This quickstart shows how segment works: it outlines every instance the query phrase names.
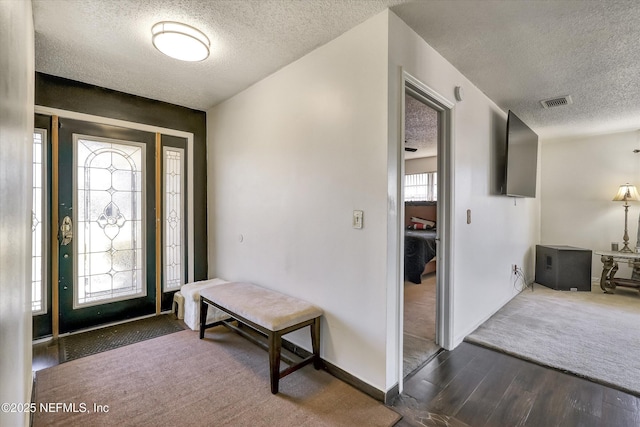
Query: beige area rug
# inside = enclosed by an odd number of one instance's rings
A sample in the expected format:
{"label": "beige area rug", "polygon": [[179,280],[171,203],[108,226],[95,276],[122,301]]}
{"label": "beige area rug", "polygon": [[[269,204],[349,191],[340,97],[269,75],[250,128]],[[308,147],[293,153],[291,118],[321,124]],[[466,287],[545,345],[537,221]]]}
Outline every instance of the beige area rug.
{"label": "beige area rug", "polygon": [[[219,327],[208,331],[205,340],[198,340],[198,332],[187,330],[86,357],[37,372],[35,397],[37,405],[62,403],[68,405],[50,413],[39,411],[34,414],[34,426],[312,426],[391,426],[400,419],[399,415],[379,402],[323,371],[317,371],[308,366],[280,380],[280,394],[270,394],[267,353],[242,337]],[[108,407],[108,412],[94,411],[94,404],[104,409]]]}
{"label": "beige area rug", "polygon": [[527,289],[519,294],[469,336],[465,340],[580,376],[640,396],[640,363],[637,356],[640,352],[640,296],[636,290],[618,288],[615,294],[604,294],[598,286],[593,286],[592,292],[577,292],[555,291],[540,285],[534,285],[534,291]]}
{"label": "beige area rug", "polygon": [[435,342],[436,300],[436,278],[435,273],[423,277],[421,285],[408,282],[404,283],[404,325],[403,348],[403,376],[405,377],[420,367],[441,349]]}

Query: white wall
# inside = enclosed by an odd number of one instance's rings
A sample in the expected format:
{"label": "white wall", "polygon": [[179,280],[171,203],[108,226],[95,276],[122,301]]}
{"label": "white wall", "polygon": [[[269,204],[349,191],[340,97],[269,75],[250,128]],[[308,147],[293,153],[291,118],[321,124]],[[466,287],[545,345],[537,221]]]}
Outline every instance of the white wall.
{"label": "white wall", "polygon": [[[0,94],[0,403],[29,403],[32,382],[31,369],[31,272],[30,268],[31,244],[31,193],[31,170],[33,134],[34,66],[34,36],[31,1],[0,1]],[[0,426],[28,425],[28,414],[0,411]]]}
{"label": "white wall", "polygon": [[[636,131],[545,141],[542,145],[542,181],[541,240],[542,244],[575,246],[593,250],[610,250],[611,242],[618,242],[622,248],[624,226],[624,213],[623,202],[613,202],[612,200],[620,185],[628,182],[640,188],[640,154],[634,154],[632,150],[640,148],[640,133]],[[632,248],[636,246],[640,202],[630,202],[629,215],[629,243]],[[602,269],[600,257],[594,255],[593,260],[592,276],[599,277]],[[621,266],[620,277],[630,273],[628,268]]]}
{"label": "white wall", "polygon": [[437,172],[437,159],[436,155],[431,157],[426,157],[413,159],[409,159],[405,160],[405,174],[413,174],[429,172]]}
{"label": "white wall", "polygon": [[[387,316],[386,310],[387,142],[387,20],[385,15],[378,15],[207,112],[208,121],[209,257],[210,275],[232,280],[245,280],[314,302],[326,311],[322,327],[321,357],[382,391],[386,390],[385,359]],[[352,229],[352,210],[364,210],[364,229]],[[294,339],[310,350],[306,331]]]}
{"label": "white wall", "polygon": [[[539,241],[539,199],[514,199],[494,194],[496,168],[498,167],[499,139],[504,137],[507,115],[393,13],[389,13],[389,42],[390,144],[397,148],[400,141],[399,123],[393,121],[401,107],[402,69],[453,104],[455,86],[463,86],[465,99],[453,108],[453,182],[451,188],[453,199],[452,237],[453,261],[452,281],[448,284],[453,291],[453,345],[457,345],[468,334],[494,313],[516,294],[512,281],[511,264],[523,266],[527,276],[533,281],[535,244]],[[471,209],[472,223],[466,224],[466,209]],[[393,176],[396,171],[390,170],[388,175]]]}
{"label": "white wall", "polygon": [[[401,292],[398,280],[400,261],[397,257],[399,200],[401,67],[447,98],[453,98],[454,85],[465,86],[466,99],[455,107],[454,150],[453,283],[453,341],[455,345],[516,294],[511,279],[511,264],[523,265],[528,275],[533,275],[533,249],[539,238],[539,200],[518,200],[492,195],[497,135],[505,133],[506,115],[399,19],[387,10],[214,108],[208,111],[209,274],[231,280],[246,280],[314,302],[327,311],[322,326],[322,357],[384,392],[398,383],[399,303]],[[364,210],[364,230],[351,229],[352,210]],[[473,211],[473,224],[466,225],[467,208]],[[299,334],[294,339],[309,348],[308,339]]]}

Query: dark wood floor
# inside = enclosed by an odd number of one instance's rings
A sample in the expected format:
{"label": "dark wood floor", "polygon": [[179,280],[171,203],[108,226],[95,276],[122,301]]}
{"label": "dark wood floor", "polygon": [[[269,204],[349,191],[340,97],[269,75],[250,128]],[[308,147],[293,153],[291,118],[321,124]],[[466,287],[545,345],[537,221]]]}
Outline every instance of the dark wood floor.
{"label": "dark wood floor", "polygon": [[[611,427],[640,426],[640,398],[596,383],[471,344],[463,343],[452,351],[441,353],[405,383],[403,392],[394,403],[394,409],[404,416],[397,426],[436,426],[473,427],[492,426],[501,427],[524,426],[534,427],[571,426],[589,427],[594,426]],[[605,365],[602,369],[616,369],[615,365]]]}
{"label": "dark wood floor", "polygon": [[47,340],[49,341],[39,342],[32,345],[32,371],[38,371],[59,364],[59,347],[56,340]]}

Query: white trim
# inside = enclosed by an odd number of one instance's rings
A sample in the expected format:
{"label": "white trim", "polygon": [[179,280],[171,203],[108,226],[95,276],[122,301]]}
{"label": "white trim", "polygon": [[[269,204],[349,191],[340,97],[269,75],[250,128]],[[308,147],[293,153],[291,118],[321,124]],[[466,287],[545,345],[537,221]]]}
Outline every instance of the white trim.
{"label": "white trim", "polygon": [[[454,146],[454,110],[455,104],[402,69],[401,108],[400,122],[401,134],[400,142],[404,140],[405,98],[405,91],[408,90],[431,107],[442,113],[439,118],[438,160],[438,239],[437,252],[438,268],[436,274],[437,287],[436,304],[436,343],[447,350],[453,348],[453,303],[454,299],[452,257],[451,243],[453,239],[453,197],[454,179],[452,157]],[[398,270],[400,274],[397,279],[399,340],[398,354],[403,355],[404,279],[404,245],[399,243]],[[398,204],[399,218],[397,231],[399,241],[403,243],[404,226],[404,202]],[[403,389],[403,357],[399,357],[398,372],[400,393]],[[404,151],[399,156],[398,181],[402,180],[404,175]],[[401,186],[398,201],[404,201],[403,186]],[[403,144],[398,144],[399,150],[403,150]]]}
{"label": "white trim", "polygon": [[437,334],[438,344],[449,351],[455,347],[454,326],[454,292],[455,294],[453,259],[454,226],[455,198],[453,197],[455,185],[455,179],[453,157],[455,145],[455,108],[452,107],[445,116],[445,122],[442,127],[442,140],[439,144],[438,168],[442,170],[439,174],[438,197],[438,210],[439,226],[444,235],[440,242],[439,261],[443,268],[438,278],[438,288],[441,292],[441,297],[438,301],[438,310],[441,314],[438,320],[438,329]]}
{"label": "white trim", "polygon": [[455,106],[455,102],[451,101],[417,79],[405,71],[402,72],[403,78],[403,90],[407,83],[413,85],[426,95],[431,98],[443,107],[448,110],[453,110]]}
{"label": "white trim", "polygon": [[194,133],[133,122],[71,111],[36,105],[35,107],[35,113],[52,116],[53,115],[66,118],[91,122],[122,127],[155,133],[180,137],[187,139],[187,170],[188,177],[187,181],[188,219],[187,241],[188,251],[188,274],[187,281],[192,281],[194,277],[194,254],[195,250],[194,233],[194,171],[193,167],[194,163]]}
{"label": "white trim", "polygon": [[397,258],[398,268],[397,267],[398,274],[396,286],[397,290],[398,306],[398,318],[399,331],[397,332],[399,345],[398,352],[398,368],[397,366],[398,377],[399,393],[403,393],[404,383],[404,277],[405,273],[404,266],[404,219],[405,213],[404,190],[404,176],[406,172],[405,166],[406,164],[404,155],[405,127],[405,122],[406,110],[405,112],[406,98],[404,72],[403,70],[400,94],[401,99],[400,116],[400,124],[401,134],[398,146],[398,188],[398,220],[396,225],[398,254]]}
{"label": "white trim", "polygon": [[186,138],[190,136],[193,137],[193,133],[139,123],[99,116],[83,113],[36,105],[35,110],[36,114],[51,115],[55,115],[70,119],[85,121],[110,125],[145,131],[152,133],[159,133]]}

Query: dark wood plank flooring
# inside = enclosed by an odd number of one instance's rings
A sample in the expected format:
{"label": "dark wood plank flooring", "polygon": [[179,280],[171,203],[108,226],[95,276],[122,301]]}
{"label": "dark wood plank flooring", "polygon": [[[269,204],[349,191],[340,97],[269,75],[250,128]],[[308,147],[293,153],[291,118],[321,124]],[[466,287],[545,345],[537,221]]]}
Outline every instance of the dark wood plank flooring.
{"label": "dark wood plank flooring", "polygon": [[[404,383],[404,392],[394,402],[393,408],[404,416],[396,426],[511,427],[519,426],[528,427],[576,426],[621,427],[640,426],[640,398],[584,379],[468,343],[463,343],[451,352],[442,352]],[[603,366],[603,369],[615,369],[615,366]]]}
{"label": "dark wood plank flooring", "polygon": [[60,363],[59,354],[59,348],[57,340],[50,340],[37,342],[32,345],[32,371],[38,371],[49,367],[58,365]]}

